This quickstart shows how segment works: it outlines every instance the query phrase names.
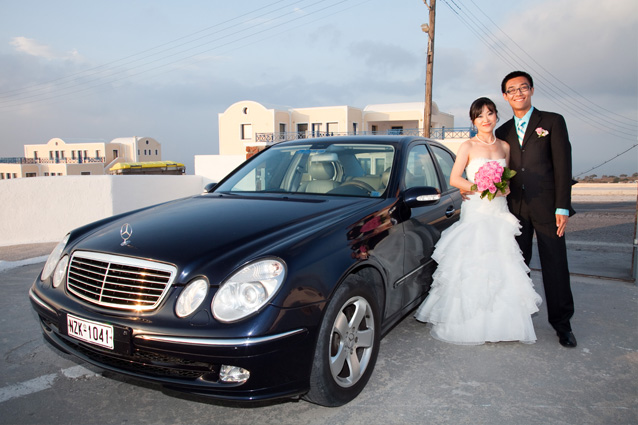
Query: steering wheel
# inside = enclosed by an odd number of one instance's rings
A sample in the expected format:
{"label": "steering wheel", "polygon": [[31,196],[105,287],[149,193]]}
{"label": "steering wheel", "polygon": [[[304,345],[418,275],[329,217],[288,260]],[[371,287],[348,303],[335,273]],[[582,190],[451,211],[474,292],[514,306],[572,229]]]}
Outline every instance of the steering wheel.
{"label": "steering wheel", "polygon": [[364,190],[370,194],[371,193],[376,191],[377,190],[367,183],[357,180],[350,180],[340,185],[340,187],[349,186],[354,186]]}

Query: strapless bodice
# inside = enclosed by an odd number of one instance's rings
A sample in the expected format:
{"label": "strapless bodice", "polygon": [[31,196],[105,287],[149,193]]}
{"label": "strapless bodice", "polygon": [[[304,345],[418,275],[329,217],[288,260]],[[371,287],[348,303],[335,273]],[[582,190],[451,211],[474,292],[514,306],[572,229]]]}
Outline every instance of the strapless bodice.
{"label": "strapless bodice", "polygon": [[465,168],[467,178],[470,182],[475,183],[474,178],[480,167],[486,163],[492,161],[498,162],[501,166],[506,167],[506,162],[505,158],[496,159],[482,158],[473,158],[466,166],[466,170]]}

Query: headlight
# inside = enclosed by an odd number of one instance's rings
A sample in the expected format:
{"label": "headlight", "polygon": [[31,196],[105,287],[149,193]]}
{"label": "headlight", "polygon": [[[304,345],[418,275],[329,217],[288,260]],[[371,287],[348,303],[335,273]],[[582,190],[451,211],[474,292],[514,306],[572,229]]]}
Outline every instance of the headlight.
{"label": "headlight", "polygon": [[45,280],[49,278],[54,271],[56,266],[65,247],[69,239],[70,235],[68,233],[65,238],[55,247],[49,256],[46,262],[41,275],[41,280]]}
{"label": "headlight", "polygon": [[57,288],[63,280],[66,273],[67,266],[69,261],[69,258],[66,254],[58,263],[53,274],[52,284],[54,288]]}
{"label": "headlight", "polygon": [[218,320],[224,322],[231,322],[239,320],[257,311],[262,307],[275,295],[285,278],[285,266],[282,261],[275,259],[259,260],[246,266],[234,274],[222,284],[212,301],[212,309],[214,317]]}
{"label": "headlight", "polygon": [[179,297],[178,297],[175,310],[178,317],[186,317],[196,310],[204,300],[207,294],[209,285],[206,280],[200,278],[188,284],[182,291]]}

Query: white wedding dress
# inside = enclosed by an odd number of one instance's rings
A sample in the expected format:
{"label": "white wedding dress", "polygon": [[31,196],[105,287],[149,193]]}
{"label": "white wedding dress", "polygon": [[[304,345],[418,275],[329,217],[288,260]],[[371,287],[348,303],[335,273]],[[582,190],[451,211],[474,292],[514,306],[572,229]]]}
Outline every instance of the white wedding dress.
{"label": "white wedding dress", "polygon": [[[476,193],[462,203],[460,220],[444,232],[436,245],[433,257],[438,264],[430,292],[415,314],[417,320],[429,323],[431,335],[436,339],[454,344],[477,345],[487,342],[508,341],[519,341],[525,343],[534,343],[536,338],[531,317],[541,303],[541,298],[535,291],[515,236],[521,233],[519,222],[508,210],[506,198],[501,195],[490,201]],[[475,158],[465,167],[468,180],[474,182],[474,175],[482,165],[491,160],[484,158]],[[499,163],[505,167],[505,159],[499,159]]]}

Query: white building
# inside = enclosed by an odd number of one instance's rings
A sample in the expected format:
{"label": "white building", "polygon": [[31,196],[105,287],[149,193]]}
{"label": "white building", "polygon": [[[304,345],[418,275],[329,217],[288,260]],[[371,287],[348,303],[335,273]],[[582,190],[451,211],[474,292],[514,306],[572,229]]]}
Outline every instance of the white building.
{"label": "white building", "polygon": [[[424,102],[370,105],[362,109],[345,105],[341,106],[323,107],[293,108],[289,109],[269,108],[257,102],[247,100],[234,103],[219,115],[219,150],[221,155],[238,155],[249,154],[269,144],[287,140],[325,136],[367,134],[411,134],[418,135],[423,133]],[[432,130],[454,129],[454,117],[450,114],[440,112],[437,105],[433,103],[432,112]]]}
{"label": "white building", "polygon": [[59,138],[50,139],[46,144],[24,145],[24,158],[0,158],[0,179],[6,179],[26,177],[76,175],[105,175],[112,166],[121,162],[137,162],[160,161],[162,156],[160,143],[149,137],[126,137],[114,139],[110,142],[93,142],[89,141],[69,142]]}

